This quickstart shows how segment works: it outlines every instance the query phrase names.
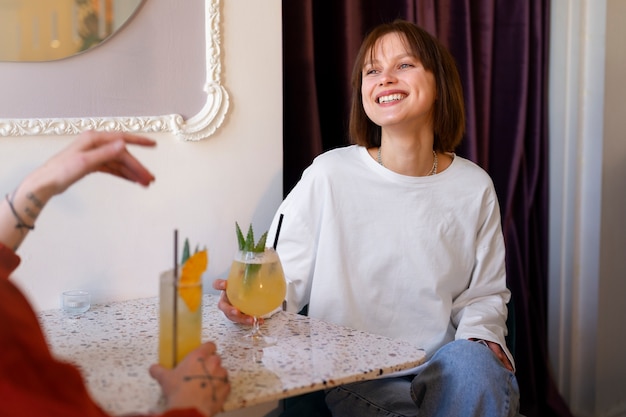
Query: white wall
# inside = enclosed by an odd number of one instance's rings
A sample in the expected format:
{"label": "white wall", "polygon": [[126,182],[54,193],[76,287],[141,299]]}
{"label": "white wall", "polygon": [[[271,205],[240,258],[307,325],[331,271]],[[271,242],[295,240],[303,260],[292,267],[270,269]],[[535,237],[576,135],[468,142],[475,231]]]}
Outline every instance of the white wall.
{"label": "white wall", "polygon": [[623,132],[626,128],[626,90],[623,78],[626,71],[626,55],[624,51],[626,4],[623,0],[552,0],[550,71],[550,155],[551,173],[549,330],[550,354],[559,389],[577,417],[626,417],[626,334],[624,330],[626,283],[626,230],[624,216],[626,212],[626,143]]}
{"label": "white wall", "polygon": [[[222,0],[222,83],[230,95],[230,108],[224,123],[212,137],[198,142],[180,142],[171,134],[151,134],[159,143],[155,150],[136,149],[135,153],[156,175],[156,182],[148,189],[100,174],[94,174],[64,194],[52,200],[37,222],[35,229],[20,249],[22,263],[13,278],[26,292],[37,309],[58,308],[60,291],[71,288],[84,288],[91,292],[95,302],[157,295],[157,275],[173,263],[173,229],[178,228],[181,237],[189,237],[192,244],[207,245],[211,261],[204,280],[207,292],[213,278],[225,276],[236,246],[234,228],[235,220],[246,226],[251,221],[258,230],[268,228],[275,210],[282,199],[282,101],[281,0]],[[42,137],[0,137],[0,191],[9,193],[28,171],[71,141],[71,137],[46,136]],[[188,45],[181,45],[174,34],[154,51],[143,52],[145,56],[161,55],[182,47],[194,50],[194,38],[188,39]],[[82,91],[73,88],[58,98],[68,100]],[[204,25],[196,29],[197,43],[203,45]],[[164,0],[148,1],[145,6],[153,8]],[[0,101],[9,102],[16,97],[2,94]],[[189,68],[189,74],[203,73],[204,69]],[[88,59],[88,53],[75,59]],[[167,71],[180,71],[175,68],[163,68]],[[155,27],[150,26],[144,30],[154,31]],[[156,65],[151,71],[162,70]],[[181,51],[172,51],[177,57]]]}

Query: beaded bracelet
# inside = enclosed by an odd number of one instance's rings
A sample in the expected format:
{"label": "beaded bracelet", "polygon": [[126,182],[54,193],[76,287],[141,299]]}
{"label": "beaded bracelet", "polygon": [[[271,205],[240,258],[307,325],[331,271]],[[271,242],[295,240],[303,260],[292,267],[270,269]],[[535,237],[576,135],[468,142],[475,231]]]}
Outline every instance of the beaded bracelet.
{"label": "beaded bracelet", "polygon": [[35,226],[26,224],[18,214],[14,207],[12,199],[10,199],[8,194],[6,194],[5,197],[8,204],[13,214],[17,221],[15,228],[19,229],[23,229],[24,228],[30,230],[34,230]]}

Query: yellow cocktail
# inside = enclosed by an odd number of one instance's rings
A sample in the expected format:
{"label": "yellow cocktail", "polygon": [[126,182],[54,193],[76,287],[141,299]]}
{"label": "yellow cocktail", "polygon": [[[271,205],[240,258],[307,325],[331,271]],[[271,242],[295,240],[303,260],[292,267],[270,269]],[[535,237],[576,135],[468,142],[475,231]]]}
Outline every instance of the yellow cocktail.
{"label": "yellow cocktail", "polygon": [[159,314],[159,362],[163,367],[172,368],[178,363],[191,351],[200,346],[202,329],[202,281],[188,284],[180,283],[174,287],[174,278],[172,270],[161,274],[160,285]]}
{"label": "yellow cocktail", "polygon": [[266,248],[264,252],[238,251],[233,261],[227,281],[227,288],[226,292],[230,303],[244,313],[253,316],[255,320],[255,325],[251,337],[264,337],[259,334],[257,318],[270,313],[281,305],[285,297],[286,291],[286,284],[283,270],[277,253],[272,248]]}

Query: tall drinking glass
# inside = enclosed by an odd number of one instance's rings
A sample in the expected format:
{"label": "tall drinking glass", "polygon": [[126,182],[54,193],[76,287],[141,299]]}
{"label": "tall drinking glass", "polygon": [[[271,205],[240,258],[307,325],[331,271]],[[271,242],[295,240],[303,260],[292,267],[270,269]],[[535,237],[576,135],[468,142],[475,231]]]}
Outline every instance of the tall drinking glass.
{"label": "tall drinking glass", "polygon": [[173,368],[191,351],[200,346],[202,329],[202,280],[189,284],[175,282],[173,271],[167,271],[160,276],[159,317],[159,362],[163,367]]}
{"label": "tall drinking glass", "polygon": [[275,339],[265,335],[260,331],[258,319],[280,307],[286,295],[286,282],[281,262],[275,250],[267,247],[264,252],[238,251],[235,255],[227,281],[227,288],[226,292],[231,304],[246,314],[254,317],[253,330],[245,336],[254,343],[269,345],[276,343]]}

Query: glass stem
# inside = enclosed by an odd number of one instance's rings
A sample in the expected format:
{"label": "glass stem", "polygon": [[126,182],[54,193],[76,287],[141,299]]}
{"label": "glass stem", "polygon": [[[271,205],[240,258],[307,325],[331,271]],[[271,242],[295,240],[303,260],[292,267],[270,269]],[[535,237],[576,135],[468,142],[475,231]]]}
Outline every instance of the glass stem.
{"label": "glass stem", "polygon": [[260,336],[260,326],[258,318],[255,315],[253,318],[253,327],[252,334],[253,332],[253,337],[257,337]]}

